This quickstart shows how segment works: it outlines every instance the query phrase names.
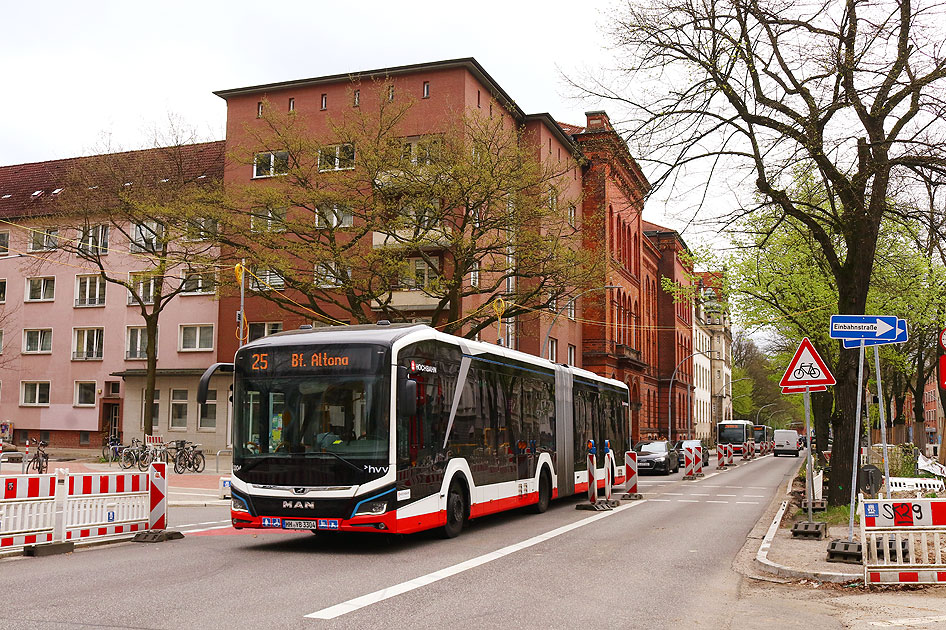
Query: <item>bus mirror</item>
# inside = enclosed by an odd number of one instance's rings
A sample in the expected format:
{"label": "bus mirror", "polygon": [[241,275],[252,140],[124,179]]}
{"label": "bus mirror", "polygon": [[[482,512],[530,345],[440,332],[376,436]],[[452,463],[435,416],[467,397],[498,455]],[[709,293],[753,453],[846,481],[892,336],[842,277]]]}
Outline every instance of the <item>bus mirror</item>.
{"label": "bus mirror", "polygon": [[411,416],[416,414],[417,410],[417,382],[406,378],[399,379],[398,396],[398,411],[401,416]]}

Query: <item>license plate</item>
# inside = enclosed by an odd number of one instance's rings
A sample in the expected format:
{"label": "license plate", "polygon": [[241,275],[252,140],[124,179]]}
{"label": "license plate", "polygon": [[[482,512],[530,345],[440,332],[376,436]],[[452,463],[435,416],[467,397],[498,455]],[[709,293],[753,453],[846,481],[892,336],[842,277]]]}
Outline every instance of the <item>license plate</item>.
{"label": "license plate", "polygon": [[652,466],[652,462],[646,461],[638,463],[640,464],[638,465],[643,468],[651,467]]}
{"label": "license plate", "polygon": [[316,529],[335,530],[339,529],[339,519],[319,519],[311,520],[289,519],[283,519],[283,529],[303,529],[312,530]]}

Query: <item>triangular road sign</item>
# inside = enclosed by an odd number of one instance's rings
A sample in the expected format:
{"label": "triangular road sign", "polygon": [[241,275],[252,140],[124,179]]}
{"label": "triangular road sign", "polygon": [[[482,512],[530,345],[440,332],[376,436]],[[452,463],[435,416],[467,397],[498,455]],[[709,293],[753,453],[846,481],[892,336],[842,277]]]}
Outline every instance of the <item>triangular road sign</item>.
{"label": "triangular road sign", "polygon": [[806,337],[802,341],[779,384],[783,388],[794,388],[819,385],[833,386],[837,382],[808,338]]}
{"label": "triangular road sign", "polygon": [[[782,387],[782,393],[786,394],[805,393],[806,389],[805,387]],[[820,385],[816,386],[808,387],[808,391],[813,393],[827,391],[827,385]]]}

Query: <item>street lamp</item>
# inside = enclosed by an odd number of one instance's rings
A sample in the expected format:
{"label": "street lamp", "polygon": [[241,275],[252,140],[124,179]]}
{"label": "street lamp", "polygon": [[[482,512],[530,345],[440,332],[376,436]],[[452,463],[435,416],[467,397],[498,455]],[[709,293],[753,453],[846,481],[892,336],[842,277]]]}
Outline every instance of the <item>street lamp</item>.
{"label": "street lamp", "polygon": [[567,309],[569,305],[583,295],[589,292],[622,288],[617,285],[607,285],[602,287],[596,287],[583,291],[569,300],[555,315],[549,326],[543,342],[543,350],[539,354],[546,354],[546,358],[550,360],[551,359],[548,347],[548,342],[553,326],[559,315]]}
{"label": "street lamp", "polygon": [[[732,386],[733,383],[745,380],[749,380],[752,378],[748,376],[744,377],[741,377],[728,383],[724,383],[718,391],[714,394],[713,399],[717,397],[725,398],[727,395],[723,395],[720,393],[725,389]],[[720,416],[722,416],[722,421],[725,421],[724,405],[721,399],[720,410]],[[734,400],[752,394],[744,394],[733,398],[731,391],[728,395],[733,402]],[[713,406],[712,410],[715,414],[715,400],[711,400]]]}
{"label": "street lamp", "polygon": [[776,405],[778,403],[769,403],[759,408],[757,412],[757,414],[756,419],[754,424],[758,424],[759,416],[762,410],[770,406]]}
{"label": "street lamp", "polygon": [[[683,358],[676,366],[672,374],[670,381],[668,395],[668,442],[672,442],[672,397],[673,393],[672,388],[678,368],[687,360],[697,355],[705,355],[707,356],[712,353],[720,354],[718,350],[713,350],[709,351],[697,351]],[[692,384],[688,382],[688,402],[690,398],[690,391]],[[688,438],[690,431],[688,427]]]}

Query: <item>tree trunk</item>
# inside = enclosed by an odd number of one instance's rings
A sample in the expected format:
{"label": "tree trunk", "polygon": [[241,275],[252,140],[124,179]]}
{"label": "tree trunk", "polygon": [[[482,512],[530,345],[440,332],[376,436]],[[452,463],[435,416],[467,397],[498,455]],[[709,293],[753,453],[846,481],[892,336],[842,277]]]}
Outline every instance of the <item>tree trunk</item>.
{"label": "tree trunk", "polygon": [[146,353],[147,357],[146,382],[143,401],[143,415],[144,433],[147,437],[153,434],[154,422],[153,412],[154,406],[153,402],[156,382],[157,356],[156,346],[158,317],[146,317]]}
{"label": "tree trunk", "polygon": [[821,464],[825,466],[826,462],[822,452],[828,449],[829,428],[830,428],[834,400],[831,392],[816,392],[811,395],[811,411],[813,418],[813,424],[815,435],[815,440],[817,447],[817,455]]}

